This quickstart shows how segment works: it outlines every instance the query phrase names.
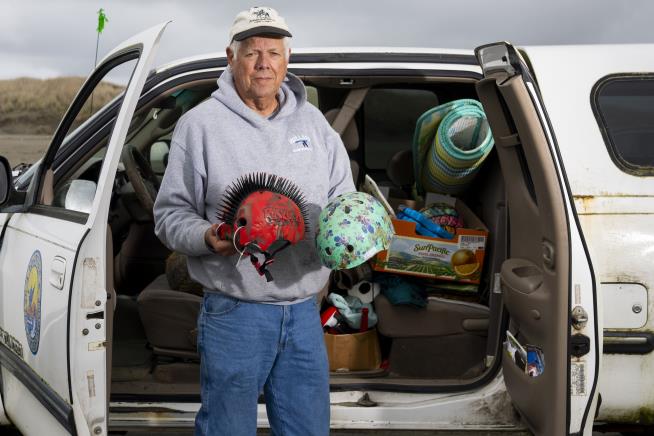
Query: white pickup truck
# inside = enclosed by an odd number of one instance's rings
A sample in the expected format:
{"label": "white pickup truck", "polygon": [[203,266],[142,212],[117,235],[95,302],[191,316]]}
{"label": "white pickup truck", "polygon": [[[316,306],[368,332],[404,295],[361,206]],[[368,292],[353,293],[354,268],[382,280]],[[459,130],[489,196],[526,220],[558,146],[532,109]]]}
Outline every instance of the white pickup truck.
{"label": "white pickup truck", "polygon": [[[366,49],[294,50],[288,70],[304,80],[311,102],[328,115],[339,107],[352,89],[370,88],[343,136],[358,183],[366,173],[395,193],[405,192],[406,157],[417,116],[429,108],[458,98],[475,98],[483,104],[496,144],[464,198],[489,229],[486,259],[476,302],[431,296],[421,316],[425,321],[421,334],[406,334],[401,312],[394,322],[379,319],[379,330],[386,366],[378,371],[332,373],[331,429],[456,430],[478,431],[528,429],[539,435],[589,434],[599,424],[654,425],[654,340],[648,289],[654,285],[654,225],[654,147],[654,61],[647,46],[582,46],[515,48],[507,43],[494,43],[470,51],[429,49]],[[168,252],[153,235],[152,206],[166,163],[171,134],[179,117],[210,95],[227,63],[223,54],[186,59],[153,70],[152,63],[165,23],[143,32],[114,49],[88,78],[59,126],[44,157],[14,180],[6,158],[0,167],[0,424],[14,425],[25,435],[102,435],[125,429],[190,429],[199,404],[199,366],[193,334],[201,297],[171,284],[165,276]],[[539,377],[529,377],[502,351],[507,329],[522,343],[536,345],[543,351],[545,366]],[[97,84],[114,74],[130,78],[123,93],[79,126],[74,123]],[[267,427],[264,404],[259,405],[259,426]]]}

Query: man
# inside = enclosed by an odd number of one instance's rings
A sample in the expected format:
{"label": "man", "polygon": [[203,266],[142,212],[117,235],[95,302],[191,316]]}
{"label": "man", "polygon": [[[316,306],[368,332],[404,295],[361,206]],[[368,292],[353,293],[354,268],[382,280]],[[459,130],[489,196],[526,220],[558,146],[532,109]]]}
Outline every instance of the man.
{"label": "man", "polygon": [[[256,426],[258,397],[263,391],[272,435],[326,435],[329,431],[329,384],[328,365],[315,296],[328,278],[329,271],[321,266],[313,240],[319,212],[332,197],[354,190],[348,157],[340,138],[317,109],[307,102],[305,88],[299,79],[286,71],[290,53],[288,39],[291,35],[283,18],[272,8],[255,7],[238,14],[231,29],[227,56],[229,65],[218,81],[219,88],[212,97],[184,115],[177,124],[173,137],[168,165],[154,208],[156,234],[169,248],[187,255],[190,275],[204,287],[204,299],[198,322],[198,348],[201,359],[201,408],[196,418],[196,435],[254,435]],[[269,269],[275,280],[268,282],[262,278],[247,260],[239,262],[232,243],[218,238],[216,213],[225,190],[237,177],[256,172],[264,172],[288,178],[299,187],[310,206],[308,238],[278,253]]]}

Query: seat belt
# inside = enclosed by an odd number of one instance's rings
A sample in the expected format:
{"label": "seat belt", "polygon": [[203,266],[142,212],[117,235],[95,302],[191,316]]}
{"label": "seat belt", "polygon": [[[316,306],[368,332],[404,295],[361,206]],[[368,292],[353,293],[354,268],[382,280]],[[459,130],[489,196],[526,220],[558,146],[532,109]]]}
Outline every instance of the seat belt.
{"label": "seat belt", "polygon": [[341,137],[354,115],[361,105],[366,95],[370,88],[366,87],[364,88],[358,88],[350,90],[339,112],[332,123],[332,127]]}
{"label": "seat belt", "polygon": [[500,325],[503,314],[503,298],[499,273],[495,273],[493,277],[493,283],[491,286],[491,291],[489,297],[489,327],[487,337],[485,364],[487,368],[492,366],[498,353],[498,348],[501,333],[500,329]]}
{"label": "seat belt", "polygon": [[[503,333],[500,328],[504,314],[504,310],[503,293],[501,283],[501,274],[496,272],[493,276],[493,282],[490,286],[490,293],[488,298],[489,310],[489,328],[487,337],[486,356],[486,366],[489,367],[493,364],[496,356],[500,356],[502,344],[499,343]],[[493,256],[489,265],[492,271],[500,271],[503,259],[507,258],[508,232],[507,218],[508,214],[505,201],[497,205],[497,216]]]}

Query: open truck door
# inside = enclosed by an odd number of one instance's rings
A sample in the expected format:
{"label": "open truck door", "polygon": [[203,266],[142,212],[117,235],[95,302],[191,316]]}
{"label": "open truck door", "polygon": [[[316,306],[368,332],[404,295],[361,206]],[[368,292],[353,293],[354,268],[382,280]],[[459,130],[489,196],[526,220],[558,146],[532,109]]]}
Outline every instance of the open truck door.
{"label": "open truck door", "polygon": [[519,53],[509,43],[496,43],[476,48],[475,53],[485,76],[477,85],[477,90],[492,129],[502,172],[505,180],[510,232],[509,254],[502,266],[500,275],[505,307],[510,320],[502,357],[502,367],[505,383],[514,405],[529,428],[537,435],[591,434],[597,399],[597,384],[600,360],[601,328],[597,316],[597,288],[590,257],[580,226],[561,156],[536,83]]}
{"label": "open truck door", "polygon": [[[58,128],[27,193],[17,194],[12,188],[0,206],[0,342],[1,392],[6,414],[16,427],[25,435],[106,435],[112,318],[115,298],[110,270],[113,263],[107,221],[110,199],[121,152],[134,111],[153,61],[165,23],[151,28],[121,44],[102,60],[81,88]],[[85,123],[75,129],[74,121],[93,106],[93,93],[101,81],[106,81],[110,74],[120,68],[127,85],[122,94],[113,104],[117,105],[117,117],[108,120],[102,132],[85,132]],[[67,146],[66,138],[70,135],[89,135],[89,140],[65,162],[60,159],[59,148]]]}

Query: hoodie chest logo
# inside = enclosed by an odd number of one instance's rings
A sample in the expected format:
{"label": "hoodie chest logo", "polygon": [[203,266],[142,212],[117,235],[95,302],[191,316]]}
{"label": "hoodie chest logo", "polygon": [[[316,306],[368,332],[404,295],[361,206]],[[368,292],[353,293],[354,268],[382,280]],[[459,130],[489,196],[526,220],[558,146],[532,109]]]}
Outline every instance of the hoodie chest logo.
{"label": "hoodie chest logo", "polygon": [[289,139],[292,146],[292,152],[300,152],[311,151],[312,149],[311,143],[309,137],[305,135],[301,135],[299,136],[295,136]]}

